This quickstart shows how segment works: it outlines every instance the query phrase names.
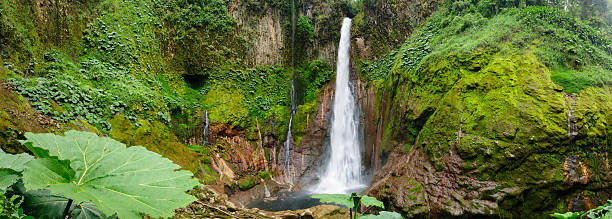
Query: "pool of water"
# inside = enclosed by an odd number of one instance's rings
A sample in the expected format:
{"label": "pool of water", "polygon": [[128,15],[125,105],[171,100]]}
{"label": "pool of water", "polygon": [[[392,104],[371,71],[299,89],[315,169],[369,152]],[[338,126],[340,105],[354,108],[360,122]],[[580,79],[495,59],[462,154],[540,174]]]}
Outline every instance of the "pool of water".
{"label": "pool of water", "polygon": [[[305,209],[324,204],[331,204],[329,203],[322,203],[317,199],[313,199],[309,197],[318,193],[306,190],[301,191],[287,192],[282,192],[275,196],[254,201],[250,203],[245,207],[250,208],[255,208],[268,211],[275,211],[294,210]],[[362,191],[366,187],[361,187],[356,189],[349,191],[349,193]],[[343,205],[339,207],[345,208]]]}
{"label": "pool of water", "polygon": [[304,209],[323,204],[318,201],[318,199],[313,199],[309,197],[314,194],[308,192],[302,191],[295,192],[284,192],[272,197],[266,198],[259,200],[254,201],[250,203],[245,207],[250,208],[257,208],[262,210],[273,211],[293,210]]}

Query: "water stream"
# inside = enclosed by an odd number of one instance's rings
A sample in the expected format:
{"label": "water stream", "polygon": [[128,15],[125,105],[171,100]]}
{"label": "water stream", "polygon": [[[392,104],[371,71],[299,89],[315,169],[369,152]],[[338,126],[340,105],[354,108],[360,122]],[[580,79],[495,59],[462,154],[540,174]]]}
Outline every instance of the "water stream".
{"label": "water stream", "polygon": [[349,78],[350,66],[351,19],[344,17],[341,33],[341,37],[338,49],[338,55],[335,93],[333,105],[333,115],[331,124],[330,141],[330,157],[318,185],[314,187],[313,193],[348,193],[364,187],[362,176],[360,143],[358,132],[358,127],[359,123],[356,105],[354,96],[351,90]]}

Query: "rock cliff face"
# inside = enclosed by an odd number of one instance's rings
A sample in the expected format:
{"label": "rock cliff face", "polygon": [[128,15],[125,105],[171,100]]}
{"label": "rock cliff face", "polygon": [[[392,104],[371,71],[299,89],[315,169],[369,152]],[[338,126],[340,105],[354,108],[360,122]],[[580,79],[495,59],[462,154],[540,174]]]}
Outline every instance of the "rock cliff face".
{"label": "rock cliff face", "polygon": [[358,14],[355,18],[353,31],[354,41],[359,59],[368,60],[376,59],[381,55],[395,48],[406,40],[416,28],[426,21],[427,17],[437,10],[444,1],[438,0],[382,0],[378,1],[364,1],[364,10],[362,14]]}
{"label": "rock cliff face", "polygon": [[[589,206],[595,206],[612,197],[610,181],[612,174],[609,168],[610,134],[611,87],[587,88],[578,95],[566,95],[557,84],[550,82],[550,71],[531,54],[502,56],[494,53],[478,53],[471,57],[450,56],[430,61],[416,81],[403,81],[402,76],[393,79],[389,86],[376,87],[374,83],[367,85],[375,91],[374,99],[368,91],[362,104],[374,101],[377,108],[368,110],[380,112],[372,117],[381,128],[366,137],[376,139],[369,142],[381,142],[378,149],[384,164],[374,175],[371,186],[365,193],[382,199],[396,210],[409,216],[426,217],[507,216],[538,215],[544,212],[572,210],[582,210]],[[410,130],[417,130],[413,139]]]}
{"label": "rock cliff face", "polygon": [[333,95],[335,86],[332,83],[323,89],[320,96],[320,103],[315,114],[309,122],[306,129],[305,134],[299,145],[296,146],[293,157],[294,177],[297,181],[297,185],[302,186],[312,185],[318,179],[320,168],[322,165],[325,147],[329,142],[329,130],[332,112]]}
{"label": "rock cliff face", "polygon": [[235,20],[239,30],[246,32],[249,37],[249,41],[252,46],[247,51],[246,57],[250,57],[246,61],[246,65],[254,66],[262,64],[274,65],[275,64],[281,64],[283,60],[282,56],[285,49],[285,38],[287,36],[287,29],[285,23],[290,20],[286,14],[282,14],[280,9],[268,8],[261,14],[255,14],[251,16],[244,16],[250,13],[244,1],[238,0],[231,0],[229,10],[231,17]]}

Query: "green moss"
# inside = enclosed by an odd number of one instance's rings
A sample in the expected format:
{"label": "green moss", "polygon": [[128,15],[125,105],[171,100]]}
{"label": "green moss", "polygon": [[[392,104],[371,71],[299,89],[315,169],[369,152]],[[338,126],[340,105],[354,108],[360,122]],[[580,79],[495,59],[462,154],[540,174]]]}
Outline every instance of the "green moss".
{"label": "green moss", "polygon": [[[297,109],[293,119],[292,130],[295,145],[299,147],[302,137],[307,133],[305,133],[307,126],[313,119],[316,114],[319,102],[317,98],[309,102],[299,106]],[[315,95],[317,96],[320,94],[318,90]]]}
{"label": "green moss", "polygon": [[259,183],[259,181],[257,177],[256,176],[248,175],[247,175],[238,180],[238,187],[242,190],[244,191],[249,189],[253,187]]}
{"label": "green moss", "polygon": [[211,89],[207,94],[204,103],[211,108],[209,108],[209,117],[211,122],[216,122],[230,124],[234,126],[246,127],[249,118],[248,115],[248,111],[243,103],[244,97],[240,91],[236,89],[228,88],[222,86],[218,86]]}
{"label": "green moss", "polygon": [[8,74],[8,70],[5,68],[4,67],[4,62],[1,56],[0,59],[0,80],[4,80],[6,79]]}
{"label": "green moss", "polygon": [[267,180],[271,178],[272,173],[269,171],[259,171],[258,174],[259,178],[262,179]]}

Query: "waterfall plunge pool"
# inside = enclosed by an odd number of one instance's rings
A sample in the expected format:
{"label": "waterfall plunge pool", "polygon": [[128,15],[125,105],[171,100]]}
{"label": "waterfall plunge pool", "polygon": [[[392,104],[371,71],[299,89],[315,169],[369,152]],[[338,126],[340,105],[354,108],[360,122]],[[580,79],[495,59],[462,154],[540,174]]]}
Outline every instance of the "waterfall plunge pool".
{"label": "waterfall plunge pool", "polygon": [[[246,208],[256,208],[261,210],[270,211],[277,211],[294,210],[305,209],[324,204],[333,204],[331,203],[322,203],[317,199],[310,198],[311,195],[320,194],[307,190],[301,190],[299,191],[285,192],[281,192],[277,195],[266,198],[253,201],[246,205]],[[347,190],[343,192],[349,192],[348,194],[354,192],[358,193],[362,191],[367,187],[363,187],[355,188],[352,190]],[[342,208],[347,208],[340,205],[336,205]]]}

